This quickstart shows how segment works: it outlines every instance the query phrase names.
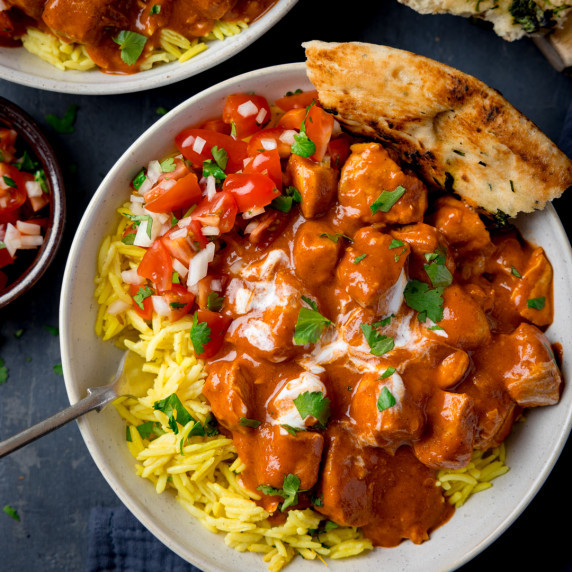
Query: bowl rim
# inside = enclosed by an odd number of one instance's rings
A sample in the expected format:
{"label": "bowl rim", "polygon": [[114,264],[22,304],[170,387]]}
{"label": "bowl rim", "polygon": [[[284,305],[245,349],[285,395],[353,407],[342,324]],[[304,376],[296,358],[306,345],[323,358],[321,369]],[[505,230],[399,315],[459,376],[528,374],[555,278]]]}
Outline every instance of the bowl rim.
{"label": "bowl rim", "polygon": [[[145,71],[124,75],[106,74],[96,69],[83,72],[72,70],[61,72],[54,67],[55,72],[71,74],[83,74],[87,73],[100,74],[98,79],[109,78],[120,78],[107,81],[83,82],[40,76],[21,69],[8,68],[0,63],[0,78],[17,84],[53,92],[87,95],[108,95],[138,92],[165,86],[191,77],[218,65],[243,50],[267,32],[292,9],[299,0],[277,0],[277,2],[239,34],[227,37],[223,40],[207,40],[208,49],[184,63],[172,62],[159,65]],[[0,48],[0,54],[5,50],[24,50],[22,46],[15,48]],[[51,65],[34,55],[41,65]],[[26,51],[27,56],[33,56]]]}
{"label": "bowl rim", "polygon": [[53,148],[46,136],[35,120],[26,112],[14,103],[0,96],[0,123],[10,125],[24,141],[26,145],[41,163],[49,185],[51,197],[49,222],[44,241],[31,265],[4,293],[0,294],[0,308],[5,306],[29,290],[41,277],[45,272],[54,258],[62,240],[66,216],[65,186],[62,171]]}
{"label": "bowl rim", "polygon": [[[250,82],[283,73],[297,73],[305,76],[305,62],[265,67],[233,77],[199,92],[172,110],[137,138],[112,167],[93,197],[78,228],[77,238],[85,224],[94,216],[99,203],[109,191],[124,162],[136,154],[140,145],[189,108],[230,86],[246,81]],[[572,407],[568,406],[554,447],[546,456],[542,456],[542,469],[532,476],[525,494],[512,503],[509,512],[502,511],[502,517],[494,529],[485,536],[480,536],[471,549],[455,558],[454,562],[449,560],[446,568],[441,564],[431,563],[435,570],[453,570],[465,564],[489,546],[511,526],[539,491],[560,456],[572,427]],[[184,559],[210,571],[227,569],[211,565],[189,547],[182,547],[174,540],[154,521],[149,519],[142,508],[106,466],[106,454],[98,446],[86,419],[78,419],[80,431],[89,451],[101,472],[122,502],[158,539]],[[60,343],[66,388],[71,404],[81,397],[78,386],[74,384],[71,375],[70,355],[69,351],[72,345],[72,335],[68,328],[68,310],[64,302],[70,295],[73,266],[80,248],[80,240],[74,238],[67,262],[63,280],[60,310],[60,322],[61,328]],[[572,274],[572,253],[569,240],[554,207],[550,203],[540,215],[544,217],[547,225],[556,230],[558,240],[569,249],[564,252],[564,259],[559,262]]]}

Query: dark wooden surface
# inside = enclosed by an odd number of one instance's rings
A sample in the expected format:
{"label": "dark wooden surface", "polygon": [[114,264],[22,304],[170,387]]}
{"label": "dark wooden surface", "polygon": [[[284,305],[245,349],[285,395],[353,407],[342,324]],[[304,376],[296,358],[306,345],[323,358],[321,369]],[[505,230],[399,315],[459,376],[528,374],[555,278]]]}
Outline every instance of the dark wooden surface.
{"label": "dark wooden surface", "polygon": [[[155,111],[159,106],[169,109],[212,84],[246,71],[277,64],[304,60],[301,42],[312,39],[331,41],[363,41],[388,45],[427,55],[476,76],[498,90],[557,142],[560,136],[563,121],[572,98],[572,79],[554,71],[529,39],[507,44],[491,32],[466,20],[447,16],[421,16],[391,0],[369,0],[345,5],[342,13],[333,6],[337,3],[315,0],[301,0],[283,21],[252,46],[216,68],[172,86],[135,94],[108,96],[79,96],[38,91],[0,80],[0,94],[24,108],[40,122],[58,152],[67,184],[68,219],[64,242],[51,269],[29,293],[10,306],[0,310],[0,354],[9,370],[8,382],[0,387],[0,441],[69,405],[62,378],[52,368],[60,362],[59,340],[48,328],[58,326],[58,309],[62,274],[68,250],[80,217],[105,174],[132,141],[159,118]],[[120,502],[94,465],[74,422],[0,461],[0,507],[11,504],[22,518],[18,523],[0,511],[0,570],[73,571],[85,569],[87,546],[87,524],[90,511],[94,506],[117,506]],[[501,538],[461,570],[468,572],[506,568],[525,570],[538,569],[556,571],[572,570],[572,554],[569,541],[571,499],[569,481],[572,447],[569,443],[543,488],[523,514]],[[55,133],[44,120],[47,113],[62,115],[71,103],[79,105],[75,133],[66,135]],[[570,237],[572,195],[555,202]],[[13,334],[21,328],[25,333],[18,339]]]}

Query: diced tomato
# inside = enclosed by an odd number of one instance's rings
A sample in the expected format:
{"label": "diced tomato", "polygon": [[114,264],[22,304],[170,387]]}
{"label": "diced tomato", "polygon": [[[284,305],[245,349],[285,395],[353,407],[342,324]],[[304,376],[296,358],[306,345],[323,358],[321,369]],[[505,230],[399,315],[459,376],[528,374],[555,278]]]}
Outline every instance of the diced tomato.
{"label": "diced tomato", "polygon": [[177,180],[185,176],[190,172],[189,168],[186,163],[182,159],[175,157],[173,160],[174,170],[170,171],[163,171],[157,180],[156,184],[160,183],[166,179],[170,179]]}
{"label": "diced tomato", "polygon": [[5,273],[0,271],[0,291],[2,291],[6,286],[8,282],[8,278],[6,274]]}
{"label": "diced tomato", "polygon": [[191,245],[191,238],[187,235],[180,236],[180,227],[175,226],[164,234],[160,239],[163,244],[171,256],[175,258],[185,266],[188,266],[195,252]]}
{"label": "diced tomato", "polygon": [[230,135],[231,131],[231,125],[224,122],[222,118],[214,119],[207,121],[201,125],[201,129],[204,129],[218,132],[226,135]]}
{"label": "diced tomato", "polygon": [[256,227],[249,235],[249,241],[254,244],[263,249],[269,246],[283,231],[289,219],[289,215],[285,213],[272,209],[261,215],[259,224]]}
{"label": "diced tomato", "polygon": [[[153,316],[153,306],[151,296],[142,299],[143,310],[139,305],[134,298],[133,302],[134,308],[138,315],[143,319],[147,321],[151,320]],[[132,284],[129,286],[130,294],[133,298],[137,294],[142,286]]]}
{"label": "diced tomato", "polygon": [[236,216],[238,212],[238,208],[237,203],[233,195],[229,191],[217,192],[211,200],[204,198],[191,215],[194,220],[213,215],[219,217],[218,227],[221,234],[228,232],[234,227]]}
{"label": "diced tomato", "polygon": [[236,173],[227,176],[223,184],[223,191],[229,191],[235,198],[238,208],[238,212],[247,212],[257,208],[264,207],[271,203],[273,199],[277,197],[279,193],[274,182],[269,176],[258,173]]}
{"label": "diced tomato", "polygon": [[16,130],[5,128],[0,128],[0,160],[9,163],[13,161],[14,157],[14,153],[16,152],[15,145],[17,134]]}
{"label": "diced tomato", "polygon": [[155,240],[145,253],[137,270],[138,275],[152,281],[156,288],[160,293],[171,289],[173,269],[171,257],[162,240]]}
{"label": "diced tomato", "polygon": [[195,299],[195,295],[182,286],[174,283],[171,290],[163,294],[163,297],[170,307],[171,313],[169,316],[170,321],[173,322],[178,320],[190,312]]}
{"label": "diced tomato", "polygon": [[342,134],[329,142],[327,148],[327,152],[330,157],[330,164],[332,168],[339,169],[342,167],[349,156],[351,152],[350,148],[351,144],[351,137],[343,132]]}
{"label": "diced tomato", "polygon": [[160,213],[166,213],[174,211],[178,209],[187,209],[192,205],[197,203],[202,197],[202,193],[196,174],[189,171],[189,173],[175,181],[173,185],[167,188],[163,185],[170,185],[171,179],[166,179],[145,194],[145,208],[151,212]]}
{"label": "diced tomato", "polygon": [[242,139],[255,133],[264,127],[269,121],[271,117],[270,107],[265,97],[259,95],[249,94],[232,94],[227,97],[223,110],[222,119],[226,123],[235,125],[237,138]]}
{"label": "diced tomato", "polygon": [[279,153],[277,149],[272,149],[274,150],[265,151],[253,157],[251,161],[247,163],[243,171],[245,173],[259,173],[268,175],[273,181],[278,189],[282,191],[282,171]]}
{"label": "diced tomato", "polygon": [[204,351],[196,356],[200,358],[209,358],[215,355],[220,349],[224,341],[225,334],[232,321],[231,318],[222,314],[203,309],[199,309],[196,314],[198,323],[205,322],[210,330],[210,341],[204,345]]}
{"label": "diced tomato", "polygon": [[0,248],[0,268],[2,268],[11,264],[14,262],[14,258],[10,255],[7,248],[3,247],[4,248]]}
{"label": "diced tomato", "polygon": [[27,194],[25,187],[25,181],[34,179],[29,173],[22,173],[12,166],[6,163],[0,163],[0,222],[11,222],[2,218],[20,208],[26,202]]}
{"label": "diced tomato", "polygon": [[221,294],[225,287],[228,279],[227,276],[219,275],[208,275],[198,282],[198,291],[199,289],[197,300],[200,309],[208,309],[208,298],[211,293]]}
{"label": "diced tomato", "polygon": [[316,145],[316,151],[310,158],[316,161],[322,161],[327,149],[327,145],[331,137],[334,124],[334,117],[316,105],[312,105],[309,110],[303,108],[293,109],[285,113],[279,120],[278,125],[287,129],[300,129],[304,122],[307,137]]}
{"label": "diced tomato", "polygon": [[201,129],[187,128],[179,133],[175,138],[175,142],[178,148],[185,158],[189,160],[195,168],[202,169],[203,161],[213,159],[211,150],[215,146],[219,149],[224,149],[228,156],[228,162],[225,170],[228,174],[243,169],[244,160],[247,156],[247,144],[243,141],[235,139],[227,135],[206,129]]}
{"label": "diced tomato", "polygon": [[275,104],[284,111],[297,108],[305,108],[312,104],[312,102],[318,102],[318,94],[317,90],[312,90],[310,91],[303,91],[282,97],[275,100]]}
{"label": "diced tomato", "polygon": [[284,159],[289,157],[291,153],[291,144],[281,139],[286,130],[284,127],[276,127],[262,130],[252,136],[248,144],[248,155],[251,156],[264,152],[269,144],[278,150],[280,158]]}

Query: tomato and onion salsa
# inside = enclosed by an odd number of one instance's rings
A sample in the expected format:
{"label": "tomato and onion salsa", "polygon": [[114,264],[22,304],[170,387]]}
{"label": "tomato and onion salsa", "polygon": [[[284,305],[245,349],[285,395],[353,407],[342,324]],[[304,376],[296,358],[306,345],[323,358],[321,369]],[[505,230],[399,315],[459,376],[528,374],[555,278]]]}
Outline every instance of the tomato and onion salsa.
{"label": "tomato and onion salsa", "polygon": [[32,264],[39,248],[43,244],[49,218],[50,192],[45,173],[40,164],[29,149],[23,148],[15,130],[0,124],[0,292],[10,287],[12,283],[22,276]]}
{"label": "tomato and onion salsa", "polygon": [[[394,153],[376,142],[357,140],[342,131],[333,117],[320,106],[315,92],[295,91],[270,104],[261,94],[228,95],[221,117],[182,130],[175,138],[178,154],[151,162],[133,178],[129,222],[122,241],[147,249],[137,269],[123,271],[122,280],[129,285],[133,307],[145,321],[157,314],[173,321],[192,315],[191,341],[197,356],[204,359],[207,377],[203,390],[222,431],[231,436],[245,469],[240,473],[244,487],[261,495],[260,503],[279,524],[288,509],[311,507],[328,518],[332,526],[360,527],[376,546],[394,546],[407,538],[419,544],[453,512],[436,478],[436,471],[466,468],[475,450],[488,451],[502,444],[524,408],[557,403],[560,395],[561,375],[543,330],[553,321],[552,268],[542,248],[527,243],[513,227],[497,228],[465,202],[427,187],[411,170],[401,167]],[[124,300],[108,312],[124,310]]]}

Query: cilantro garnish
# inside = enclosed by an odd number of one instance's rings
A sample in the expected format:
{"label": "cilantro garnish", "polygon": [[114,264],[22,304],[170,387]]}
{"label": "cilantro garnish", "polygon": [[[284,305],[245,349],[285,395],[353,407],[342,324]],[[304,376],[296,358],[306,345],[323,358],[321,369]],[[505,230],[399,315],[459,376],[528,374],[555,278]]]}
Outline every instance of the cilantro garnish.
{"label": "cilantro garnish", "polygon": [[353,264],[356,265],[361,262],[361,261],[367,257],[367,254],[364,253],[364,254],[358,256],[353,260]]}
{"label": "cilantro garnish", "polygon": [[160,423],[156,421],[148,421],[136,427],[142,439],[149,439],[157,437],[161,435],[166,434]]}
{"label": "cilantro garnish", "polygon": [[48,325],[43,325],[44,329],[56,337],[59,336],[59,328]]}
{"label": "cilantro garnish", "polygon": [[411,308],[419,312],[418,321],[424,321],[427,317],[434,322],[440,322],[443,318],[443,300],[442,296],[443,288],[439,287],[430,290],[426,283],[418,280],[410,280],[406,286],[404,293],[405,302]]}
{"label": "cilantro garnish", "polygon": [[322,493],[318,494],[320,495],[315,495],[312,499],[311,501],[314,505],[319,507],[323,506],[323,502]]}
{"label": "cilantro garnish", "polygon": [[527,307],[532,309],[541,310],[544,308],[545,304],[545,297],[538,297],[540,298],[536,298],[527,300]]}
{"label": "cilantro garnish", "polygon": [[132,186],[133,184],[134,189],[138,190],[146,179],[147,178],[146,176],[145,169],[142,169],[135,177],[132,181]]}
{"label": "cilantro garnish", "polygon": [[230,136],[236,139],[237,135],[236,123],[233,121],[231,123],[231,131]]}
{"label": "cilantro garnish", "polygon": [[333,322],[320,314],[317,310],[317,304],[304,296],[301,298],[312,308],[301,307],[296,324],[293,340],[296,345],[304,345],[310,343],[315,343],[320,337],[325,327]]}
{"label": "cilantro garnish", "polygon": [[277,489],[268,485],[260,485],[256,488],[264,493],[264,494],[272,496],[281,496],[285,499],[280,509],[282,512],[287,508],[298,503],[298,492],[305,492],[299,490],[301,480],[294,474],[289,474],[284,477],[282,489]]}
{"label": "cilantro garnish", "polygon": [[336,523],[330,520],[328,520],[325,524],[324,526],[324,530],[327,531],[339,528],[339,525]]}
{"label": "cilantro garnish", "polygon": [[393,249],[404,246],[404,242],[400,240],[396,239],[393,239],[390,244],[389,247],[389,249]]}
{"label": "cilantro garnish", "polygon": [[333,234],[323,232],[318,236],[322,237],[327,238],[336,244],[339,240],[341,236],[349,241],[352,242],[354,241],[347,235],[341,233],[337,233]]}
{"label": "cilantro garnish", "polygon": [[160,167],[162,172],[165,173],[169,173],[175,171],[176,167],[174,160],[175,159],[171,157],[166,159],[160,163]]}
{"label": "cilantro garnish", "polygon": [[518,278],[522,278],[522,276],[514,266],[511,266],[511,272],[514,276]]}
{"label": "cilantro garnish", "polygon": [[175,434],[179,433],[178,424],[184,426],[191,421],[195,421],[195,420],[183,405],[176,393],[173,393],[166,398],[155,402],[152,409],[163,412],[168,418],[168,424]]}
{"label": "cilantro garnish", "polygon": [[205,178],[211,175],[219,182],[225,179],[226,175],[223,169],[221,169],[219,165],[211,159],[203,160],[203,167],[202,174]]}
{"label": "cilantro garnish", "polygon": [[206,322],[198,322],[198,316],[195,311],[193,318],[193,324],[190,333],[190,338],[196,355],[197,354],[201,354],[205,351],[205,347],[211,340],[211,328],[209,328]]}
{"label": "cilantro garnish", "polygon": [[1,357],[0,360],[0,385],[7,382],[8,376],[8,368],[3,364],[5,363],[3,359]]}
{"label": "cilantro garnish", "polygon": [[188,304],[186,303],[174,302],[170,302],[169,305],[172,308],[176,310],[178,310],[183,308]]}
{"label": "cilantro garnish", "polygon": [[49,194],[49,190],[45,173],[43,169],[38,169],[34,174],[34,180],[39,183],[42,190],[45,194]]}
{"label": "cilantro garnish", "polygon": [[294,135],[295,143],[291,147],[291,153],[304,157],[309,157],[316,152],[316,144],[306,135],[306,126],[305,126],[310,110],[314,103],[307,107],[306,114],[301,124],[299,133]]}
{"label": "cilantro garnish", "polygon": [[133,299],[137,305],[141,310],[145,310],[144,306],[143,301],[153,295],[154,295],[154,290],[148,286],[143,286],[145,287],[140,287],[136,293],[133,297]]}
{"label": "cilantro garnish", "polygon": [[387,378],[391,376],[395,373],[396,369],[397,368],[392,367],[388,367],[385,371],[380,377],[379,379],[383,379]]}
{"label": "cilantro garnish", "polygon": [[288,186],[284,191],[284,193],[273,199],[270,205],[273,208],[285,213],[289,213],[295,203],[302,203],[302,197],[298,190],[292,186]]}
{"label": "cilantro garnish", "polygon": [[452,282],[453,278],[451,273],[445,264],[445,256],[438,253],[433,253],[438,255],[429,263],[424,265],[424,269],[429,277],[434,288],[445,287],[449,286]]}
{"label": "cilantro garnish", "polygon": [[53,371],[58,375],[63,375],[63,368],[62,364],[55,364],[53,367]]}
{"label": "cilantro garnish", "polygon": [[251,428],[258,428],[261,424],[262,422],[258,420],[241,417],[239,423],[240,425]]}
{"label": "cilantro garnish", "polygon": [[62,118],[60,118],[53,114],[47,114],[46,117],[47,122],[59,133],[72,133],[75,131],[74,124],[76,118],[76,114],[78,106],[72,103],[67,109]]}
{"label": "cilantro garnish", "polygon": [[139,226],[141,222],[147,222],[146,233],[150,239],[152,235],[152,230],[153,220],[151,215],[134,215],[127,213],[123,213],[125,217],[126,217],[133,221],[134,226]]}
{"label": "cilantro garnish", "polygon": [[7,186],[12,188],[16,188],[17,186],[16,182],[10,177],[6,175],[3,175],[3,180],[4,182]]}
{"label": "cilantro garnish", "polygon": [[286,424],[281,424],[281,428],[282,427],[290,434],[294,436],[296,436],[297,432],[302,431],[306,431],[306,429],[304,428],[295,428],[290,425]]}
{"label": "cilantro garnish", "polygon": [[121,52],[121,59],[128,65],[133,65],[138,59],[143,51],[144,48],[147,41],[147,37],[135,32],[125,30],[121,30],[117,36],[113,38],[113,41],[119,45]]}
{"label": "cilantro garnish", "polygon": [[384,327],[390,324],[392,319],[396,315],[392,314],[388,316],[379,321],[372,324],[374,328]]}
{"label": "cilantro garnish", "polygon": [[20,160],[14,165],[21,171],[25,171],[32,172],[38,167],[38,163],[31,158],[27,151],[24,152]]}
{"label": "cilantro garnish", "polygon": [[216,146],[211,147],[211,153],[213,158],[218,166],[224,171],[226,169],[228,161],[228,154],[224,148],[219,148]]}
{"label": "cilantro garnish", "polygon": [[370,353],[376,356],[380,356],[390,351],[394,348],[394,339],[391,337],[379,334],[373,326],[369,324],[361,324],[360,327],[368,344],[370,347]]}
{"label": "cilantro garnish", "polygon": [[137,233],[133,228],[132,230],[128,232],[123,236],[121,240],[123,244],[129,245],[133,245]]}
{"label": "cilantro garnish", "polygon": [[178,272],[174,271],[172,274],[172,280],[171,280],[173,284],[180,284],[180,278]]}
{"label": "cilantro garnish", "polygon": [[219,312],[223,306],[224,298],[214,291],[209,293],[207,300],[207,307],[210,311]]}
{"label": "cilantro garnish", "polygon": [[380,195],[374,202],[370,207],[372,214],[375,214],[380,211],[387,213],[394,205],[403,195],[407,191],[404,187],[400,185],[393,191],[388,191],[384,190]]}
{"label": "cilantro garnish", "polygon": [[383,387],[383,388],[378,398],[377,407],[380,412],[385,410],[395,405],[396,401],[393,395],[387,387]]}
{"label": "cilantro garnish", "polygon": [[308,416],[312,416],[317,419],[321,427],[325,427],[330,415],[330,400],[324,396],[322,392],[316,391],[314,392],[303,392],[296,398],[293,401],[302,419],[304,419]]}
{"label": "cilantro garnish", "polygon": [[19,521],[20,517],[18,513],[14,508],[9,505],[5,505],[3,508],[3,512],[15,520]]}
{"label": "cilantro garnish", "polygon": [[128,442],[132,442],[132,437],[131,433],[130,428],[129,426],[126,426],[126,441]]}
{"label": "cilantro garnish", "polygon": [[155,15],[160,14],[161,10],[161,5],[155,4],[151,7],[150,14]]}

